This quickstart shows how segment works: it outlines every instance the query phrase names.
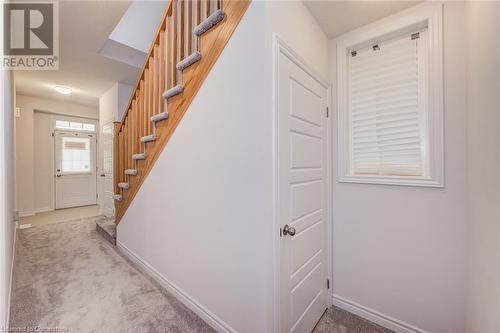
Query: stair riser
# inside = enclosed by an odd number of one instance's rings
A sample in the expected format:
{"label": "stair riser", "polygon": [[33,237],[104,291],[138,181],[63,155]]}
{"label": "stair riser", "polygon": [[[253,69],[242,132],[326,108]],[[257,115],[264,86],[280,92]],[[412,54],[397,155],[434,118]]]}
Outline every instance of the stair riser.
{"label": "stair riser", "polygon": [[111,235],[104,229],[98,224],[96,222],[96,231],[104,238],[114,246],[116,246],[116,237],[114,237]]}

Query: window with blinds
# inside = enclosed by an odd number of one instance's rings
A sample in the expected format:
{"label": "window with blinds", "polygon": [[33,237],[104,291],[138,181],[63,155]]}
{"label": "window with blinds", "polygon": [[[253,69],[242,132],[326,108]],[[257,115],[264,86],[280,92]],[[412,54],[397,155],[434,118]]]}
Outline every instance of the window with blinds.
{"label": "window with blinds", "polygon": [[424,176],[426,172],[426,132],[425,109],[426,103],[425,88],[425,77],[426,31],[420,31],[356,50],[349,50],[347,56],[347,99],[349,134],[349,168],[352,175],[417,176]]}
{"label": "window with blinds", "polygon": [[61,165],[62,169],[61,172],[66,173],[86,173],[91,172],[91,156],[90,139],[86,138],[62,137],[62,161]]}

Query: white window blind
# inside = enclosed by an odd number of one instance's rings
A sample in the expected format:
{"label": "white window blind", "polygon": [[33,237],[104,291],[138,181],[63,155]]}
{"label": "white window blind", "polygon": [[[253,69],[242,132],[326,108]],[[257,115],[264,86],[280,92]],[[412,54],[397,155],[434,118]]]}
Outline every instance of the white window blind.
{"label": "white window blind", "polygon": [[349,166],[351,174],[356,175],[419,176],[424,176],[426,172],[426,148],[425,135],[426,131],[425,110],[425,45],[426,31],[414,35],[406,34],[398,38],[354,51],[348,53],[348,92],[350,157]]}
{"label": "white window blind", "polygon": [[90,138],[83,138],[63,137],[62,148],[62,173],[86,173],[91,172],[91,157]]}

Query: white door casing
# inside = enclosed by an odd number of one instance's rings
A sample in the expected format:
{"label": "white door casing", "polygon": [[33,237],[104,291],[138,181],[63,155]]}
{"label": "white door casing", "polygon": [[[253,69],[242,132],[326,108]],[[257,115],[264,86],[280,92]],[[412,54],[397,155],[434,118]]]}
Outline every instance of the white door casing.
{"label": "white door casing", "polygon": [[114,217],[114,201],[113,196],[114,192],[113,183],[113,121],[103,124],[101,131],[101,140],[100,140],[102,147],[102,171],[101,176],[103,196],[101,201],[102,205],[102,213],[107,217]]}
{"label": "white door casing", "polygon": [[[310,332],[314,327],[328,306],[327,282],[329,271],[327,262],[328,258],[328,185],[327,120],[328,90],[326,86],[317,80],[285,52],[278,48],[276,77],[277,165],[277,219],[280,227],[278,265],[278,319],[280,332]],[[295,235],[285,234],[285,226],[295,229]]]}
{"label": "white door casing", "polygon": [[55,131],[54,135],[55,139],[55,169],[56,209],[90,205],[97,204],[96,154],[96,134],[92,133],[65,131]]}

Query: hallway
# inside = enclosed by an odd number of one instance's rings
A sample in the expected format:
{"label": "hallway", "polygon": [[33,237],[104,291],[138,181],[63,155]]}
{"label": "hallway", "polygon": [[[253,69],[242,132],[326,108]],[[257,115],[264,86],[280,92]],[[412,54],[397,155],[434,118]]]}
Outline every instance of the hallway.
{"label": "hallway", "polygon": [[[58,328],[62,332],[212,332],[214,330],[155,282],[145,275],[126,259],[108,242],[95,231],[95,217],[81,217],[94,212],[92,206],[48,213],[44,216],[22,221],[32,223],[33,227],[19,230],[17,235],[11,310],[11,328],[35,327]],[[325,314],[313,332],[317,333],[391,333],[390,331],[338,308],[332,307]],[[64,218],[73,217],[72,221]]]}

